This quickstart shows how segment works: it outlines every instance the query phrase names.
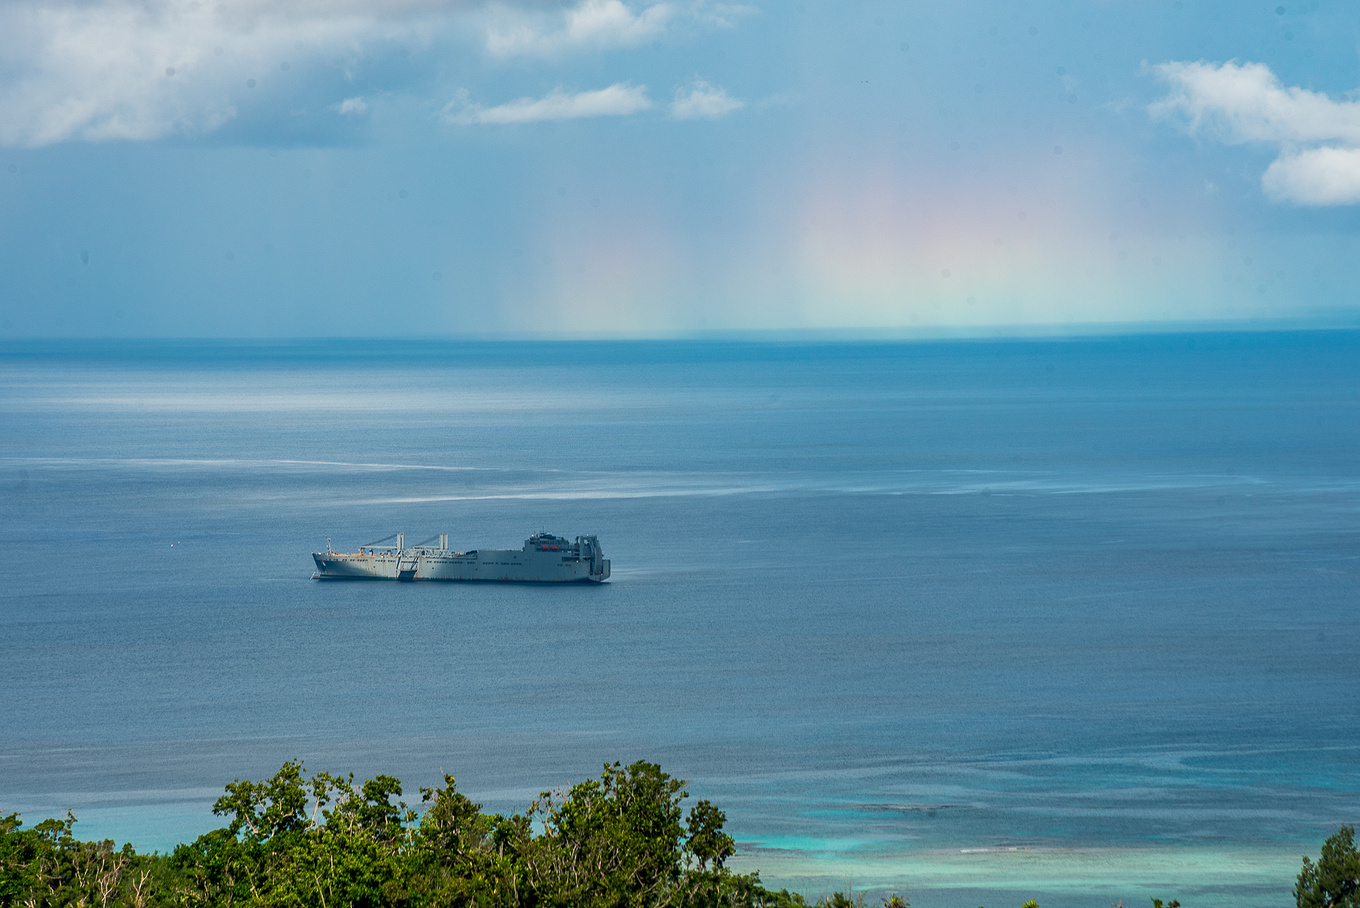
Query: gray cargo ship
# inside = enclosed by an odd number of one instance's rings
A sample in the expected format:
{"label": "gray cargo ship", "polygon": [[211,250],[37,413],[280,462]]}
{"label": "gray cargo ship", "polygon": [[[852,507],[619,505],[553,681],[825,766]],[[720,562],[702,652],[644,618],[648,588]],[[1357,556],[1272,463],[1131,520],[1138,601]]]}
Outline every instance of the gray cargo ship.
{"label": "gray cargo ship", "polygon": [[405,534],[399,533],[362,547],[355,553],[334,552],[328,539],[326,552],[312,553],[317,569],[313,579],[327,580],[466,581],[561,583],[576,582],[602,582],[610,577],[610,561],[604,558],[596,536],[579,536],[573,541],[547,533],[533,534],[519,550],[476,550],[459,553],[448,548],[448,534],[441,534],[409,548],[405,547]]}

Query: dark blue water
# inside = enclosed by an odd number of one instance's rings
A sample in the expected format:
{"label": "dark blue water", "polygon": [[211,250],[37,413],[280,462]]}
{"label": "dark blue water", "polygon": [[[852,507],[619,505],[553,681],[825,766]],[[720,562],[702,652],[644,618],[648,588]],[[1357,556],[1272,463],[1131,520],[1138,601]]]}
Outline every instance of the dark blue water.
{"label": "dark blue water", "polygon": [[[310,768],[398,775],[413,793],[446,770],[490,809],[523,810],[538,790],[595,775],[602,761],[652,759],[727,810],[743,868],[814,895],[843,886],[905,890],[919,907],[1040,901],[1046,908],[1175,897],[1192,906],[1288,904],[1299,858],[1360,809],[1360,335],[1338,332],[894,345],[631,344],[26,346],[0,350],[0,537],[10,566],[0,594],[0,808],[34,820],[72,808],[84,833],[162,848],[218,825],[208,808],[227,780],[270,775],[284,759],[304,758]],[[345,550],[403,529],[409,541],[447,531],[455,548],[515,546],[534,530],[601,536],[614,576],[604,587],[314,584],[309,554],[331,539]]]}

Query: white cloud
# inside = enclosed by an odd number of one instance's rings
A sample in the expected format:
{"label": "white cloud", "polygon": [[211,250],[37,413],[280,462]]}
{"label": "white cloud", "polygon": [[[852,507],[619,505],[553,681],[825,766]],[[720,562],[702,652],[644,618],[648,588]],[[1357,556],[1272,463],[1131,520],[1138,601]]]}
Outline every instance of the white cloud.
{"label": "white cloud", "polygon": [[428,8],[435,0],[347,0],[330,9],[311,0],[265,4],[252,0],[6,0],[0,8],[0,145],[41,146],[69,140],[152,140],[174,134],[208,134],[238,116],[238,106],[255,102],[270,89],[294,90],[299,81],[287,75],[312,55],[353,56],[367,38],[392,35],[415,7]]}
{"label": "white cloud", "polygon": [[535,15],[521,10],[501,9],[500,14],[502,21],[488,29],[487,50],[495,56],[548,55],[571,49],[635,45],[651,39],[660,33],[676,12],[668,2],[656,3],[636,11],[620,0],[584,0],[577,6],[553,15]]}
{"label": "white cloud", "polygon": [[743,102],[729,95],[723,88],[712,85],[702,80],[696,79],[687,89],[677,88],[671,110],[672,116],[677,119],[716,119],[727,115],[743,107]]}
{"label": "white cloud", "polygon": [[360,115],[366,112],[369,107],[362,97],[354,97],[342,101],[336,108],[341,115]]}
{"label": "white cloud", "polygon": [[1336,101],[1324,94],[1282,85],[1269,68],[1261,64],[1219,64],[1174,62],[1151,67],[1158,77],[1171,85],[1170,95],[1148,108],[1154,117],[1180,120],[1191,135],[1202,135],[1228,144],[1259,143],[1279,145],[1282,153],[1262,177],[1263,188],[1272,198],[1301,205],[1320,206],[1360,203],[1360,101]]}
{"label": "white cloud", "polygon": [[0,8],[0,59],[6,60],[6,74],[0,85],[0,143],[37,146],[75,137],[87,139],[145,139],[161,137],[178,125],[185,129],[211,129],[235,113],[224,99],[186,104],[185,89],[207,48],[196,46],[190,37],[211,25],[202,11],[186,9],[157,18],[135,3],[113,3],[83,7],[63,4],[9,3]]}
{"label": "white cloud", "polygon": [[625,83],[617,83],[601,90],[570,93],[558,89],[542,98],[523,98],[498,106],[487,108],[469,102],[465,93],[445,107],[445,116],[449,121],[461,125],[486,124],[508,124],[595,117],[629,115],[649,109],[651,105],[644,86],[635,86]]}
{"label": "white cloud", "polygon": [[1360,149],[1324,147],[1297,153],[1283,155],[1269,166],[1262,178],[1263,189],[1272,197],[1304,205],[1317,205],[1360,204]]}
{"label": "white cloud", "polygon": [[1267,66],[1251,63],[1240,65],[1230,62],[1219,65],[1200,63],[1169,63],[1151,67],[1158,76],[1173,86],[1170,96],[1150,108],[1155,115],[1169,117],[1183,114],[1192,133],[1207,131],[1226,142],[1297,142],[1342,141],[1360,146],[1360,103],[1332,101],[1328,96],[1296,87],[1283,87]]}

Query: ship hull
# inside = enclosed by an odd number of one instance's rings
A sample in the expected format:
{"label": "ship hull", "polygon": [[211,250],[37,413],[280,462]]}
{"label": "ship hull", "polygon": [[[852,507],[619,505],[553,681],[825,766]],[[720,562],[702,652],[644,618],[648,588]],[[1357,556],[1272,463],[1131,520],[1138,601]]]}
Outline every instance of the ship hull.
{"label": "ship hull", "polygon": [[[530,583],[600,583],[610,577],[610,561],[602,557],[593,536],[573,545],[539,546],[536,538],[527,542],[523,550],[485,550],[463,553],[440,549],[379,550],[354,553],[321,552],[312,554],[317,567],[316,580],[361,580]],[[554,542],[567,543],[554,537]]]}

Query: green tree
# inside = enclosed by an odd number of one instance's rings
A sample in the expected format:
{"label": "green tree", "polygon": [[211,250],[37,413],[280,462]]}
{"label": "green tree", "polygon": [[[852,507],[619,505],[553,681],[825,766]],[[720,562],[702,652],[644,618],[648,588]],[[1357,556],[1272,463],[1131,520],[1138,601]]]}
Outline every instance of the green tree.
{"label": "green tree", "polygon": [[41,856],[51,848],[35,830],[21,830],[21,818],[19,814],[13,813],[0,819],[0,905],[19,905],[38,888],[40,882],[38,866]]}
{"label": "green tree", "polygon": [[702,872],[711,864],[713,871],[721,871],[726,860],[735,853],[735,841],[722,830],[726,820],[726,814],[706,800],[700,800],[690,811],[687,821],[687,836],[685,844],[688,856],[697,864],[698,870]]}
{"label": "green tree", "polygon": [[248,903],[258,891],[254,884],[258,878],[258,850],[243,844],[225,827],[203,834],[192,843],[180,844],[174,849],[169,861],[185,900],[191,904],[231,907]]}
{"label": "green tree", "polygon": [[538,902],[546,906],[591,906],[595,908],[623,908],[658,904],[666,890],[678,881],[681,869],[681,800],[687,795],[680,780],[673,779],[654,764],[639,760],[626,768],[617,763],[606,765],[600,779],[577,784],[563,797],[546,791],[534,802],[533,813],[545,831],[531,842],[526,854],[527,880]]}
{"label": "green tree", "polygon": [[457,791],[454,778],[446,773],[443,788],[422,790],[423,801],[428,805],[421,819],[409,865],[412,870],[412,886],[418,888],[417,899],[421,904],[432,906],[515,906],[521,904],[520,893],[525,889],[522,855],[532,835],[529,817],[517,815],[509,818],[496,814],[481,814],[481,806]]}
{"label": "green tree", "polygon": [[130,870],[144,867],[148,859],[136,854],[129,845],[117,850],[113,841],[84,842],[73,837],[75,818],[69,811],[64,820],[48,819],[27,830],[20,829],[20,816],[13,813],[0,820],[0,904],[34,906],[106,906],[125,903],[123,890]]}
{"label": "green tree", "polygon": [[273,904],[277,901],[281,876],[293,850],[304,843],[315,812],[307,810],[314,797],[318,809],[329,801],[329,784],[324,774],[309,785],[304,779],[302,761],[287,761],[271,779],[256,782],[237,779],[225,786],[225,793],[214,802],[213,813],[230,818],[227,827],[204,834],[192,844],[177,847],[171,860],[182,878],[186,897],[203,904],[224,906]]}
{"label": "green tree", "polygon": [[213,806],[213,814],[232,817],[228,828],[233,835],[245,831],[247,836],[257,841],[268,840],[277,835],[303,828],[309,820],[306,810],[309,800],[308,788],[302,779],[303,761],[287,761],[271,780],[257,782],[237,780],[225,786],[225,794],[217,799]]}
{"label": "green tree", "polygon": [[259,782],[237,780],[227,785],[225,794],[214,803],[214,812],[231,818],[227,827],[201,836],[194,844],[177,848],[172,860],[183,881],[182,890],[187,900],[219,906],[324,906],[328,908],[376,908],[410,903],[408,862],[417,814],[397,799],[403,793],[399,780],[383,774],[356,787],[353,775],[339,776],[323,772],[306,779],[301,761],[288,761],[272,779]]}
{"label": "green tree", "polygon": [[1304,855],[1302,869],[1297,879],[1294,892],[1298,908],[1358,908],[1360,904],[1360,855],[1357,851],[1354,839],[1354,827],[1344,826],[1325,841],[1316,865]]}
{"label": "green tree", "polygon": [[310,782],[316,808],[304,835],[289,842],[271,890],[270,904],[306,906],[317,905],[365,908],[405,905],[408,901],[405,859],[416,814],[397,798],[403,793],[399,780],[382,774],[356,788],[352,774],[342,777],[320,772]]}

